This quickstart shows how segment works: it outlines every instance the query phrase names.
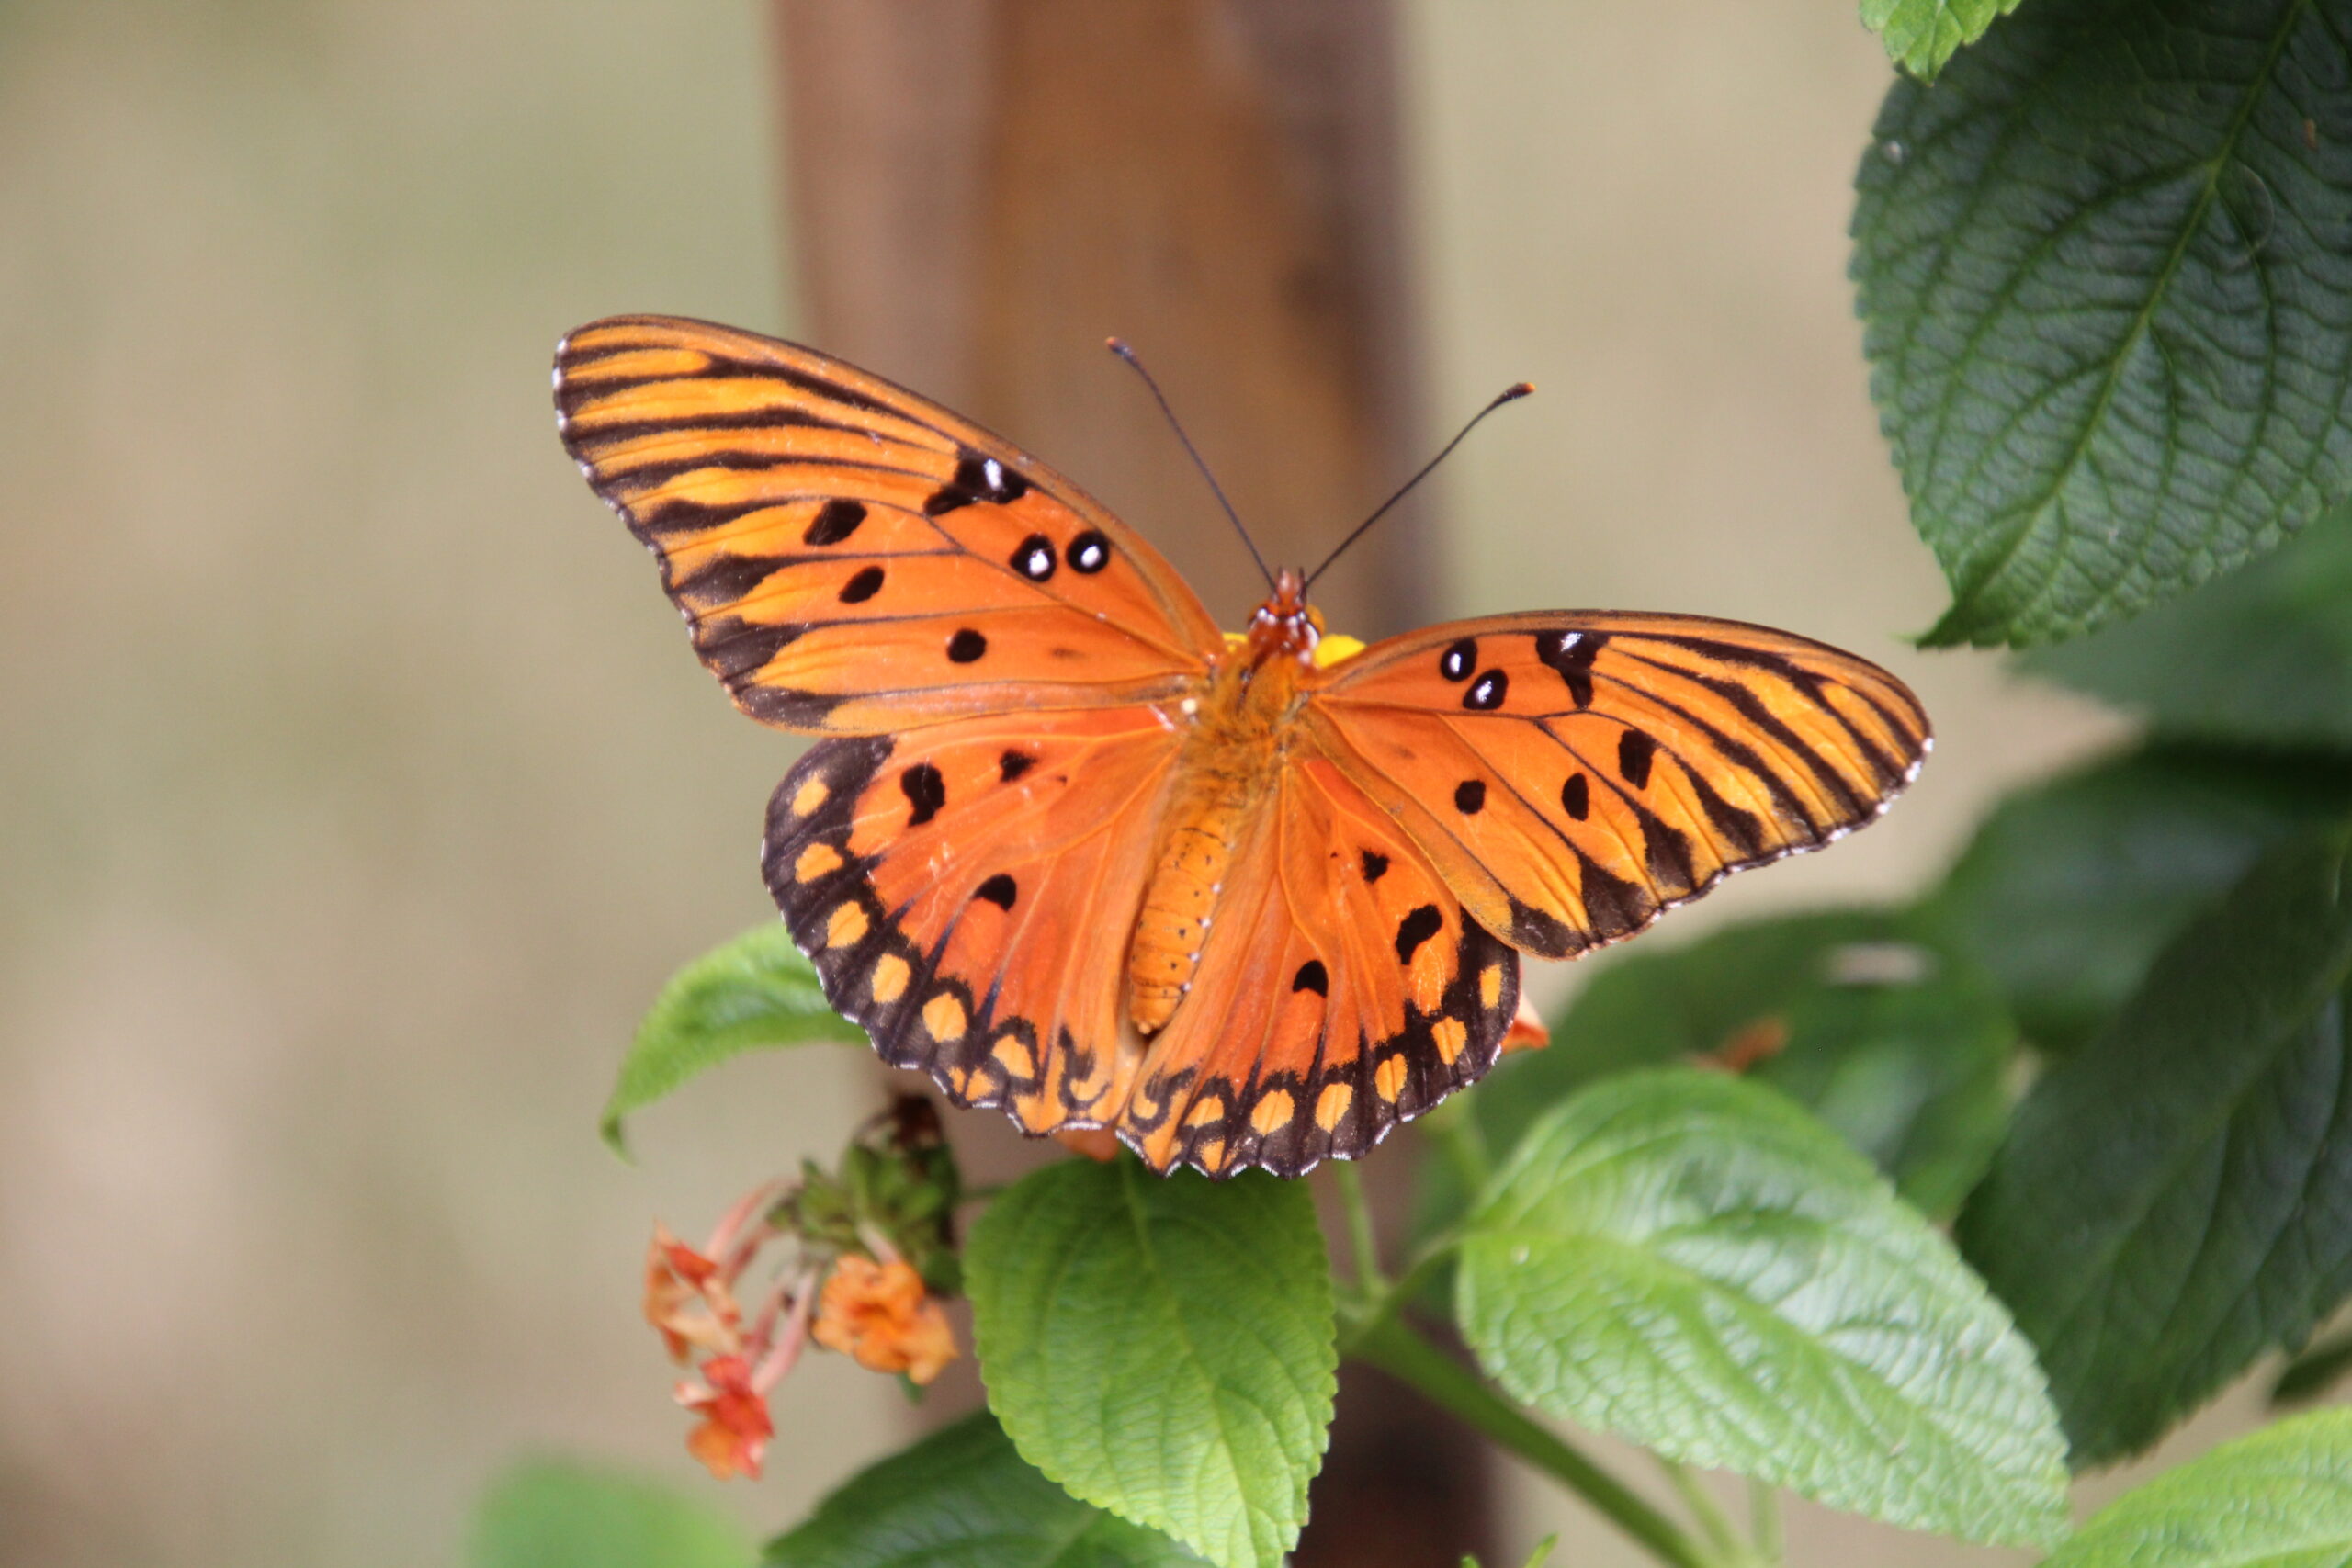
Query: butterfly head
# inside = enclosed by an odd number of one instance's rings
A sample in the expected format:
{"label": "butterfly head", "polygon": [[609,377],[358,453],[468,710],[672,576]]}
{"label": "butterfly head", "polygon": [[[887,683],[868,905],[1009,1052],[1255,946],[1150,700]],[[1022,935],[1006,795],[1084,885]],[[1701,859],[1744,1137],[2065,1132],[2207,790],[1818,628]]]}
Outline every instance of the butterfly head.
{"label": "butterfly head", "polygon": [[1255,611],[1248,628],[1249,662],[1255,667],[1279,658],[1289,657],[1312,664],[1317,648],[1325,634],[1322,615],[1306,602],[1304,575],[1295,570],[1284,568],[1276,574],[1273,595]]}

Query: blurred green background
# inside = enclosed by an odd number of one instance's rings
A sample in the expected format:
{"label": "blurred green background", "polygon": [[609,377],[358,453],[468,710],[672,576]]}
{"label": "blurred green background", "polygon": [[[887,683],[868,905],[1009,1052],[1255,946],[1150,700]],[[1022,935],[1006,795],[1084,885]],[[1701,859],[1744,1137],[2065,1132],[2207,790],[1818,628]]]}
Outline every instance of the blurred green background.
{"label": "blurred green background", "polygon": [[[597,1145],[594,1115],[634,1017],[674,964],[769,913],[752,854],[764,798],[793,747],[735,716],[689,654],[640,550],[587,493],[553,436],[546,368],[557,335],[595,314],[650,309],[792,330],[765,15],[752,4],[14,0],[0,28],[0,1559],[28,1563],[409,1565],[451,1560],[469,1499],[517,1452],[583,1451],[702,1488],[635,1294],[650,1221],[697,1230],[736,1190],[838,1140],[876,1080],[848,1052],[754,1060],[641,1120],[631,1169]],[[1989,656],[1909,651],[1943,601],[1875,429],[1844,271],[1849,177],[1889,68],[1846,4],[1417,0],[1403,6],[1413,265],[1428,306],[1429,407],[1442,423],[1520,377],[1543,389],[1454,460],[1439,502],[1444,607],[1464,614],[1564,604],[1684,609],[1785,625],[1877,657],[1918,686],[1942,736],[1924,781],[1889,823],[1835,852],[1737,883],[1654,942],[1781,906],[1908,890],[1942,865],[1996,791],[2119,732],[2086,705],[2010,682]],[[769,1482],[722,1495],[746,1518],[773,1528],[909,1429],[896,1388],[820,1356],[783,1395]],[[1798,1560],[1992,1561],[1806,1510],[1794,1522]],[[1562,1561],[1632,1561],[1614,1541],[1578,1540]],[[1575,1521],[1529,1493],[1527,1524]],[[1045,456],[1091,482],[1091,453]]]}

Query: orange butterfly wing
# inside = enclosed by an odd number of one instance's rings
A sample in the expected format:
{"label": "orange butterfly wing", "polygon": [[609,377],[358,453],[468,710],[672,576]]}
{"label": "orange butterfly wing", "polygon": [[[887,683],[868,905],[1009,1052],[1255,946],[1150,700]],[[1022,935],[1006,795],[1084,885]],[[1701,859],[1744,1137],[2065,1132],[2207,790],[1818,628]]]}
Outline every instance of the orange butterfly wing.
{"label": "orange butterfly wing", "polygon": [[691,626],[696,650],[749,715],[784,728],[820,734],[874,734],[970,713],[1124,705],[1179,695],[1200,680],[1222,641],[1204,607],[1157,552],[1072,483],[1008,444],[897,386],[803,347],[701,322],[647,316],[613,318],[576,330],[559,345],[555,375],[560,430],[587,479],[660,558],[665,586]]}
{"label": "orange butterfly wing", "polygon": [[1309,757],[1284,769],[1272,800],[1238,852],[1189,995],[1148,1047],[1119,1131],[1156,1169],[1184,1161],[1217,1176],[1256,1165],[1294,1176],[1326,1159],[1363,1154],[1395,1126],[1476,1079],[1491,1066],[1518,1004],[1518,954],[1464,915],[1460,902],[1394,819],[1328,761]]}
{"label": "orange butterfly wing", "polygon": [[701,655],[747,714],[780,728],[823,735],[775,792],[763,860],[771,891],[838,1011],[866,1027],[886,1061],[926,1069],[959,1104],[1003,1106],[1032,1133],[1115,1119],[1139,1052],[1119,1049],[1122,969],[1179,728],[1172,705],[1199,691],[1224,642],[1205,610],[1158,553],[1069,480],[995,436],[892,384],[805,348],[703,322],[627,316],[583,326],[559,345],[555,378],[560,433],[591,483],[653,551]]}
{"label": "orange butterfly wing", "polygon": [[1904,683],[1869,661],[1792,634],[1702,616],[1564,612],[1498,616],[1436,626],[1383,641],[1317,675],[1305,717],[1320,750],[1398,821],[1481,924],[1525,952],[1567,957],[1638,932],[1663,911],[1701,896],[1730,873],[1818,847],[1871,820],[1914,778],[1932,739],[1924,710]]}
{"label": "orange butterfly wing", "polygon": [[1123,1049],[1122,979],[1167,779],[1178,750],[1174,728],[1150,708],[987,715],[928,726],[900,735],[820,741],[786,778],[773,797],[763,866],[796,942],[811,956],[833,1008],[868,1031],[884,1061],[927,1071],[958,1105],[1003,1107],[1030,1134],[1112,1123],[1124,1107],[1138,1052]]}

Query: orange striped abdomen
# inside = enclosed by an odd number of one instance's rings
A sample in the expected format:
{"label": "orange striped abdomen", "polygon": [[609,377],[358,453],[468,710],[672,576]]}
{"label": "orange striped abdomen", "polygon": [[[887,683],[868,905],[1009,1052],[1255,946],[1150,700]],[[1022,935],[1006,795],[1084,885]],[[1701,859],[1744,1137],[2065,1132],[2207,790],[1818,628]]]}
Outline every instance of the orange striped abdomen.
{"label": "orange striped abdomen", "polygon": [[1148,885],[1128,958],[1129,1015],[1139,1031],[1148,1036],[1169,1021],[1196,972],[1220,892],[1227,878],[1243,814],[1242,804],[1225,790],[1180,800],[1159,859]]}

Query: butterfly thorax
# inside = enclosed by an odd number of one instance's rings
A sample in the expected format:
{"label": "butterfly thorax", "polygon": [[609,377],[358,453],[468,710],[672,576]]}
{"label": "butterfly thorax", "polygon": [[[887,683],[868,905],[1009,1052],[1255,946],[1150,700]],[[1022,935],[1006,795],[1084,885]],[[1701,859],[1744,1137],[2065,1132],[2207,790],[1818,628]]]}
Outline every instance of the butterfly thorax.
{"label": "butterfly thorax", "polygon": [[1321,616],[1305,604],[1299,575],[1285,570],[1278,579],[1275,596],[1257,611],[1249,628],[1214,666],[1204,694],[1182,704],[1176,716],[1187,728],[1164,811],[1155,860],[1128,955],[1128,1010],[1136,1028],[1148,1036],[1168,1023],[1197,971],[1220,895],[1238,853],[1279,785],[1289,728],[1303,701],[1302,682],[1321,637]]}

